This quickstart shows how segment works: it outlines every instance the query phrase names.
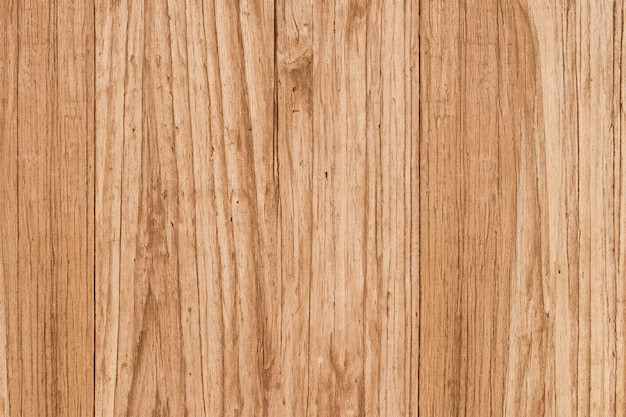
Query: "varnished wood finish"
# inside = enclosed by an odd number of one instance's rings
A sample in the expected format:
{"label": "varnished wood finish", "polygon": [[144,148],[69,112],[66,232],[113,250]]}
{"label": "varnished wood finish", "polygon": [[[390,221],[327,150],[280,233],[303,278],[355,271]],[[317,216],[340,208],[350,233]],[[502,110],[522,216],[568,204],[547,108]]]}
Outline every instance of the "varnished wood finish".
{"label": "varnished wood finish", "polygon": [[267,416],[626,416],[626,157],[625,4],[620,0],[595,1],[487,0],[137,0],[4,0],[0,8],[0,417]]}

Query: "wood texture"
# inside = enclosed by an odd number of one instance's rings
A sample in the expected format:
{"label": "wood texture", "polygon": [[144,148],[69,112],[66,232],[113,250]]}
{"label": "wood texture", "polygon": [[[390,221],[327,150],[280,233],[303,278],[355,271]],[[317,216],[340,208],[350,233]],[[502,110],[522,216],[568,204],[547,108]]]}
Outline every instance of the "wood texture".
{"label": "wood texture", "polygon": [[44,7],[40,1],[12,0],[1,4],[0,100],[2,104],[0,124],[0,203],[2,219],[0,228],[0,416],[80,416],[93,414],[94,342],[94,165],[94,61],[93,4],[87,1],[76,4],[70,0],[55,0]]}
{"label": "wood texture", "polygon": [[0,12],[0,417],[265,416],[626,416],[626,124],[624,71],[626,6],[622,0],[461,0],[137,0],[4,0]]}
{"label": "wood texture", "polygon": [[280,287],[275,279],[278,259],[277,222],[278,211],[273,111],[274,89],[273,46],[274,3],[144,1],[97,1],[98,52],[97,67],[97,166],[99,174],[97,188],[97,285],[96,416],[191,415],[261,415],[266,406],[277,333],[265,329],[275,326]]}
{"label": "wood texture", "polygon": [[[417,375],[416,347],[411,344],[411,333],[417,322],[417,274],[411,274],[411,213],[411,156],[417,155],[416,136],[417,107],[410,94],[417,78],[417,40],[416,33],[417,11],[401,4],[373,4],[371,16],[365,3],[234,2],[121,2],[98,3],[97,125],[98,154],[97,221],[98,330],[96,392],[96,415],[203,415],[361,415],[367,413],[408,413],[411,406],[411,375]],[[381,74],[381,64],[394,69],[393,77]],[[379,34],[384,19],[396,26]],[[385,344],[388,337],[397,337],[395,344]],[[368,50],[368,26],[372,32]],[[365,392],[377,393],[366,400]]]}
{"label": "wood texture", "polygon": [[420,343],[420,410],[427,415],[620,416],[626,412],[624,390],[624,223],[624,130],[622,62],[624,51],[624,6],[623,2],[544,2],[531,0],[516,2],[487,1],[447,2],[423,1],[421,16],[421,69],[420,248],[421,298]]}

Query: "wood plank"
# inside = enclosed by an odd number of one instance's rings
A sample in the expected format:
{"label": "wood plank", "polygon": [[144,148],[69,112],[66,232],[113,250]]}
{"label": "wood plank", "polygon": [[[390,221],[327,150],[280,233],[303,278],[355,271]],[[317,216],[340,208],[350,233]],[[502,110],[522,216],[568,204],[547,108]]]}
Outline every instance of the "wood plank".
{"label": "wood plank", "polygon": [[311,314],[312,300],[311,288],[317,268],[313,263],[312,252],[313,224],[313,191],[315,178],[313,169],[314,129],[313,86],[313,45],[314,27],[313,14],[314,0],[277,0],[276,5],[276,75],[277,79],[276,116],[276,140],[278,165],[280,227],[279,232],[280,250],[280,353],[276,370],[281,379],[268,398],[268,415],[310,415],[311,405],[309,398],[311,373],[310,362],[311,343],[310,336],[312,329],[319,324]]}
{"label": "wood plank", "polygon": [[[283,365],[284,379],[282,415],[377,415],[381,413],[410,414],[410,392],[416,393],[417,382],[411,387],[411,372],[417,370],[417,348],[411,342],[412,329],[417,336],[417,271],[411,274],[416,247],[411,248],[411,200],[412,182],[418,172],[411,164],[411,155],[417,155],[417,100],[411,101],[410,88],[417,87],[416,42],[409,42],[411,33],[417,34],[417,11],[400,2],[350,2],[320,4],[289,1],[278,4],[278,140],[281,200],[283,287]],[[354,326],[355,336],[346,335],[337,342],[336,335]],[[388,299],[389,307],[379,307],[379,294]],[[341,397],[327,396],[328,390],[342,393]],[[381,67],[392,70],[383,75]],[[344,363],[336,360],[345,355]]]}
{"label": "wood plank", "polygon": [[[516,199],[525,199],[533,190],[516,192],[519,174],[519,140],[516,135],[529,117],[527,105],[523,107],[518,116],[503,112],[523,89],[501,93],[498,77],[510,77],[506,65],[497,65],[509,56],[499,57],[498,45],[501,20],[508,14],[507,24],[513,23],[514,48],[518,48],[529,38],[521,22],[518,26],[512,10],[500,10],[497,2],[469,2],[465,5],[425,1],[422,5],[421,44],[421,106],[420,247],[421,296],[420,315],[420,411],[428,415],[490,414],[492,409],[502,409],[506,345],[495,341],[508,338],[509,276],[512,272],[515,253],[507,247],[513,240],[517,216],[529,215],[516,212]],[[528,244],[520,249],[525,257],[532,249]],[[538,259],[528,255],[529,264]],[[527,101],[523,94],[519,103]]]}
{"label": "wood plank", "polygon": [[[620,148],[624,138],[615,126],[620,126],[620,112],[615,105],[615,96],[619,97],[621,88],[615,82],[615,73],[621,81],[621,55],[614,57],[615,34],[623,34],[623,23],[616,27],[616,16],[623,16],[623,2],[616,2],[599,5],[586,1],[577,5],[576,11],[581,22],[578,31],[579,52],[578,101],[579,143],[578,175],[579,179],[580,273],[579,288],[579,308],[578,413],[592,416],[615,415],[618,408],[623,409],[624,398],[616,398],[616,358],[624,359],[626,351],[616,352],[617,329],[616,324],[616,285],[625,278],[618,276],[618,263],[625,253],[616,253],[616,243],[619,239],[619,224],[624,222],[621,185],[616,190],[616,184],[621,184],[621,167],[616,166],[616,161],[621,162]],[[619,332],[624,335],[623,327]]]}
{"label": "wood plank", "polygon": [[[312,192],[313,197],[311,253],[314,272],[310,289],[310,349],[308,364],[310,372],[309,413],[313,415],[338,415],[355,416],[363,413],[365,396],[364,353],[364,322],[363,313],[366,236],[365,186],[365,164],[366,106],[365,39],[366,33],[365,2],[357,0],[336,2],[322,1],[313,3],[313,57],[312,80],[313,135]],[[328,392],[340,394],[328,396]]]}
{"label": "wood plank", "polygon": [[260,415],[267,406],[266,392],[271,384],[277,329],[278,287],[274,278],[277,262],[277,218],[273,109],[274,93],[273,32],[274,4],[267,1],[174,1],[97,1],[97,142],[98,152],[97,217],[97,326],[99,331],[96,347],[96,416],[142,415]]}
{"label": "wood plank", "polygon": [[624,221],[622,126],[624,116],[622,70],[624,5],[620,3],[556,2],[548,4],[528,0],[513,4],[470,1],[459,5],[422,1],[421,68],[422,89],[421,172],[421,302],[420,410],[429,415],[525,415],[568,416],[623,415],[624,378],[623,261],[622,225]]}
{"label": "wood plank", "polygon": [[3,23],[1,71],[2,100],[1,175],[2,224],[0,228],[0,247],[2,296],[0,306],[0,408],[5,416],[72,416],[93,414],[94,271],[93,266],[93,159],[94,155],[93,108],[93,33],[88,30],[92,27],[93,3],[88,1],[77,6],[68,0],[59,0],[46,5],[26,0],[3,2],[0,14]]}
{"label": "wood plank", "polygon": [[0,178],[4,179],[0,183],[0,415],[11,417],[11,388],[16,394],[15,385],[9,382],[9,375],[19,374],[18,362],[14,359],[16,354],[15,345],[12,341],[15,337],[18,323],[16,314],[9,313],[16,310],[18,299],[15,295],[18,273],[18,245],[17,162],[18,158],[17,123],[17,55],[18,47],[17,0],[0,3],[0,64]]}
{"label": "wood plank", "polygon": [[418,178],[419,135],[418,21],[419,11],[417,2],[376,1],[369,3],[366,16],[366,158],[365,186],[367,246],[363,256],[367,259],[366,269],[364,307],[365,333],[365,415],[417,416],[419,337],[418,318],[419,308],[418,233],[419,197]]}

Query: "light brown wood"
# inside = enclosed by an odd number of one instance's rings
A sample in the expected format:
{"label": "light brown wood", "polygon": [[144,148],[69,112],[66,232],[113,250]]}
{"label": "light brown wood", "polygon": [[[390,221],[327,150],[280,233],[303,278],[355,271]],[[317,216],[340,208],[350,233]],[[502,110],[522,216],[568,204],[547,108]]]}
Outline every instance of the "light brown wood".
{"label": "light brown wood", "polygon": [[620,2],[527,2],[475,1],[456,3],[422,1],[421,25],[421,71],[420,248],[421,298],[420,336],[420,410],[427,415],[614,416],[626,414],[624,390],[624,311],[625,249],[622,236],[626,222],[624,201],[624,87],[622,63],[624,52],[624,4]]}
{"label": "light brown wood", "polygon": [[621,0],[464,0],[137,0],[6,0],[0,3],[0,417],[265,416],[498,416],[626,417],[626,86],[623,63],[626,53],[626,4]]}
{"label": "light brown wood", "polygon": [[[410,92],[417,89],[417,10],[402,4],[299,2],[156,2],[142,3],[100,1],[98,5],[97,128],[98,152],[97,223],[98,326],[96,393],[96,414],[106,416],[180,413],[230,415],[353,415],[417,411],[417,347],[410,341],[417,332],[417,291],[416,254],[417,210],[412,211],[417,145],[417,104]],[[394,69],[393,74],[382,74],[382,65]]]}
{"label": "light brown wood", "polygon": [[273,107],[274,97],[274,4],[269,1],[253,3],[198,1],[162,1],[97,1],[97,14],[97,171],[97,281],[96,416],[191,415],[260,415],[265,412],[280,335],[277,328],[280,297],[277,228],[278,211]]}
{"label": "light brown wood", "polygon": [[93,414],[94,340],[94,205],[94,101],[93,96],[94,62],[93,3],[88,1],[77,4],[70,0],[57,0],[44,7],[40,1],[12,0],[0,4],[0,51],[0,100],[2,104],[0,124],[0,214],[0,416],[80,416]]}
{"label": "light brown wood", "polygon": [[[370,17],[365,3],[240,2],[133,3],[98,2],[97,137],[99,182],[97,188],[97,270],[98,282],[96,414],[104,416],[182,413],[217,415],[352,415],[383,412],[408,412],[411,405],[411,371],[416,377],[416,347],[410,343],[413,329],[417,333],[417,276],[411,272],[411,232],[417,228],[411,221],[411,155],[417,155],[417,123],[411,123],[411,112],[418,113],[409,91],[417,85],[417,41],[416,33],[417,11],[399,4],[376,4]],[[381,75],[381,64],[395,68],[394,79]],[[400,26],[378,35],[384,19]],[[367,26],[371,28],[371,51],[366,49]],[[384,341],[395,333],[399,340],[390,346]],[[280,45],[274,57],[274,32]],[[366,389],[376,393],[365,401]]]}
{"label": "light brown wood", "polygon": [[16,328],[16,314],[9,315],[11,311],[16,311],[18,301],[11,290],[16,286],[18,257],[18,223],[17,164],[18,160],[17,121],[17,54],[18,46],[17,5],[14,0],[0,3],[0,18],[2,30],[0,34],[0,102],[0,169],[3,179],[0,183],[0,330],[0,414],[10,417],[10,391],[9,370],[17,372],[17,363],[10,355],[10,350],[15,343],[11,339],[11,335],[16,339],[16,332],[10,330]]}

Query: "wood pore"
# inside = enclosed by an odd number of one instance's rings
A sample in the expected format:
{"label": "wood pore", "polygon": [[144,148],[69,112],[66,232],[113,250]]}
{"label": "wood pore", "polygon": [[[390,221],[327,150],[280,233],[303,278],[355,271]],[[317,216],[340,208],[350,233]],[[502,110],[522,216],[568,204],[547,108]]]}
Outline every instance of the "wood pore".
{"label": "wood pore", "polygon": [[82,0],[4,0],[0,2],[0,417],[274,417],[465,416],[626,417],[626,63],[626,4],[621,0]]}

